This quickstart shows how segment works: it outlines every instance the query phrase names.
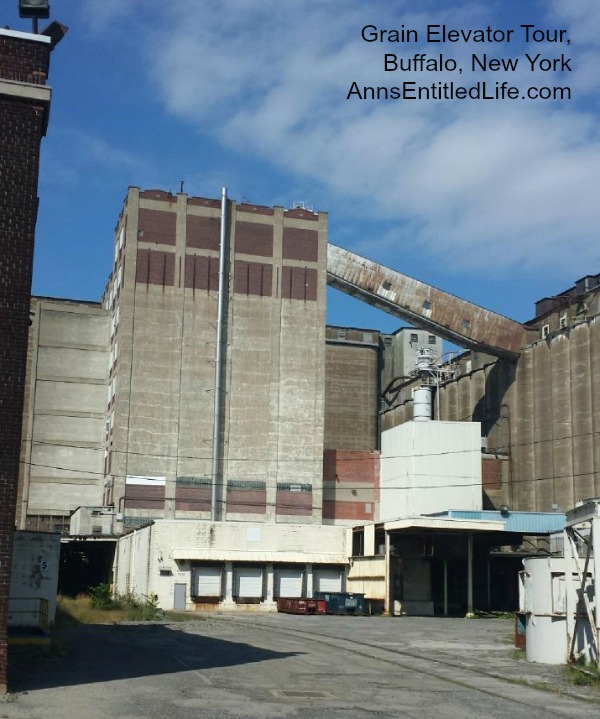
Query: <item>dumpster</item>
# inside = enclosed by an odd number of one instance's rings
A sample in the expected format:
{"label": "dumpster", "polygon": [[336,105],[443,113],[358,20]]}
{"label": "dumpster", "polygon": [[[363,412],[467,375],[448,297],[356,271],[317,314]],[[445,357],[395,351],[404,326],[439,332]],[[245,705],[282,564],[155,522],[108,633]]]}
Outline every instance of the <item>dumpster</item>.
{"label": "dumpster", "polygon": [[294,614],[326,614],[326,603],[324,599],[294,598],[277,598],[277,608],[278,612]]}
{"label": "dumpster", "polygon": [[324,592],[315,594],[315,598],[326,600],[326,614],[347,615],[366,615],[367,609],[364,594],[346,593],[337,593]]}

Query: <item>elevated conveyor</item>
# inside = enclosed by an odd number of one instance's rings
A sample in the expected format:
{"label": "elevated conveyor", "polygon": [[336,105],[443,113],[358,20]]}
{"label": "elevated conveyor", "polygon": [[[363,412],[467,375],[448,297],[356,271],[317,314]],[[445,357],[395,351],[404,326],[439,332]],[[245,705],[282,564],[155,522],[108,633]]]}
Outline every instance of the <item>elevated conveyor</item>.
{"label": "elevated conveyor", "polygon": [[373,306],[397,317],[416,327],[428,330],[440,337],[460,346],[484,352],[499,357],[516,358],[527,341],[526,329],[522,324],[490,311],[339,247],[329,243],[327,261],[327,280],[328,284]]}

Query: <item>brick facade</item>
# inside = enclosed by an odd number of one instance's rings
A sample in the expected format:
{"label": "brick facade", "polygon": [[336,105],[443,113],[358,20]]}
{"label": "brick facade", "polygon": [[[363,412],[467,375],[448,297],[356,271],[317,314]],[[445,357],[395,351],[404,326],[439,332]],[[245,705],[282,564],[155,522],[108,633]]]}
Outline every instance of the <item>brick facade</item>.
{"label": "brick facade", "polygon": [[7,636],[6,625],[19,465],[31,287],[34,235],[38,204],[37,191],[40,142],[45,130],[49,96],[39,86],[45,84],[51,47],[46,38],[39,38],[23,33],[0,31],[0,81],[8,80],[11,84],[0,84],[0,233],[0,319],[3,335],[0,351],[0,390],[3,398],[0,404],[0,693],[6,692]]}

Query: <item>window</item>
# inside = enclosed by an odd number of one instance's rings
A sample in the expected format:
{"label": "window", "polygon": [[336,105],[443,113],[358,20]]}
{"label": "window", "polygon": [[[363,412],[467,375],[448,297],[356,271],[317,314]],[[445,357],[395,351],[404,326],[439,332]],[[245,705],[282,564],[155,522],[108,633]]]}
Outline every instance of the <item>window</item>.
{"label": "window", "polygon": [[234,489],[239,490],[239,489],[246,490],[253,490],[266,491],[266,482],[262,481],[229,480],[227,483],[227,489],[230,490]]}
{"label": "window", "polygon": [[283,483],[277,482],[277,491],[302,492],[308,493],[312,492],[312,484],[290,483]]}
{"label": "window", "polygon": [[549,336],[550,332],[550,325],[548,324],[544,324],[542,327],[542,338],[546,338]]}
{"label": "window", "polygon": [[567,327],[568,319],[567,312],[564,312],[560,317],[560,328],[562,329]]}
{"label": "window", "polygon": [[431,345],[435,345],[436,343],[436,337],[432,335],[429,335],[428,340],[429,344]]}
{"label": "window", "polygon": [[418,339],[418,334],[414,333],[410,335],[410,342],[413,343],[418,343],[419,337]]}

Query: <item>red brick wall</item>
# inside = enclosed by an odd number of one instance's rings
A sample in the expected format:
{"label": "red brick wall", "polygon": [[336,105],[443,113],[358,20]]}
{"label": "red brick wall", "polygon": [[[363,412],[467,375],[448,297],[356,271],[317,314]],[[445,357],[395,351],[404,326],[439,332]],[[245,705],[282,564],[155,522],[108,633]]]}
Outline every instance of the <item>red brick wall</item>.
{"label": "red brick wall", "polygon": [[482,458],[482,484],[484,490],[498,490],[502,488],[502,473],[503,461],[495,458]]}
{"label": "red brick wall", "polygon": [[260,490],[232,489],[228,488],[226,495],[226,503],[227,512],[237,513],[262,514],[266,514],[266,491]]}
{"label": "red brick wall", "polygon": [[165,490],[165,486],[131,485],[127,485],[125,493],[125,503],[124,501],[125,510],[130,509],[150,509],[164,511]]}
{"label": "red brick wall", "polygon": [[301,516],[310,516],[312,513],[312,492],[304,492],[286,491],[278,490],[276,494],[276,512],[278,515]]}
{"label": "red brick wall", "polygon": [[376,507],[380,497],[379,476],[379,454],[370,452],[329,450],[324,451],[324,486],[323,519],[347,519],[373,521],[376,515]]}
{"label": "red brick wall", "polygon": [[[0,694],[6,690],[7,637],[6,626],[18,476],[30,302],[34,235],[38,203],[37,192],[40,142],[44,132],[45,108],[38,103],[0,94],[0,324],[3,333],[0,345],[0,462]],[[44,84],[48,67],[50,44],[0,35],[0,77],[13,81]]]}
{"label": "red brick wall", "polygon": [[186,487],[176,486],[175,502],[176,510],[191,511],[210,511],[212,494],[210,487]]}
{"label": "red brick wall", "polygon": [[312,230],[284,227],[283,234],[283,258],[303,261],[314,262],[318,262],[318,231]]}

